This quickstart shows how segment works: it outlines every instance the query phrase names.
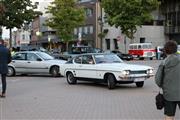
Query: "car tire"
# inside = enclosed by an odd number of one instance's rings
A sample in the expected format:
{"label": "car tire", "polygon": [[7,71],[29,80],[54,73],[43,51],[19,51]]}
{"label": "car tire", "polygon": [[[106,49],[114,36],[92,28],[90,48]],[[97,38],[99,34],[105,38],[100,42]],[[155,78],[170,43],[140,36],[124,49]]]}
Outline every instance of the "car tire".
{"label": "car tire", "polygon": [[51,68],[50,73],[53,77],[55,77],[59,76],[59,67],[55,66]]}
{"label": "car tire", "polygon": [[150,57],[150,60],[153,60],[153,57]]}
{"label": "car tire", "polygon": [[68,83],[71,84],[76,84],[77,82],[77,80],[74,76],[72,72],[68,72],[66,76],[67,80]]}
{"label": "car tire", "polygon": [[144,60],[144,57],[140,57],[139,60]]}
{"label": "car tire", "polygon": [[15,71],[13,67],[9,67],[8,65],[8,72],[7,76],[14,76],[15,75]]}
{"label": "car tire", "polygon": [[139,87],[143,87],[144,83],[144,81],[140,82],[136,82],[136,86]]}
{"label": "car tire", "polygon": [[107,84],[109,89],[114,89],[116,85],[116,80],[114,76],[115,75],[109,74],[107,77]]}

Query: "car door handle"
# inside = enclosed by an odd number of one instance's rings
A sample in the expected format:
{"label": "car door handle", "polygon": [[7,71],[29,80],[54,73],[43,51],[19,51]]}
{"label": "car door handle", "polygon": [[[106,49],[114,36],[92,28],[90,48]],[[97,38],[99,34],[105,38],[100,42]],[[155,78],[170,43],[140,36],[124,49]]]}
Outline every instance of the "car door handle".
{"label": "car door handle", "polygon": [[15,63],[15,61],[12,61],[12,63]]}
{"label": "car door handle", "polygon": [[27,63],[32,63],[28,61]]}

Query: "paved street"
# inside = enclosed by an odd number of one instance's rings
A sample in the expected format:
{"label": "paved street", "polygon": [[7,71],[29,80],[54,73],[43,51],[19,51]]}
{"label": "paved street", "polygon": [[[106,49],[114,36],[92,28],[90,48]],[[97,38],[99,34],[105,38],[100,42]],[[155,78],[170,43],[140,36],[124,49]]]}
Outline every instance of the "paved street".
{"label": "paved street", "polygon": [[[47,76],[17,76],[15,77],[8,77],[7,95],[6,99],[0,99],[0,120],[63,120],[77,119],[88,120],[101,120],[105,119],[108,120],[112,119],[123,120],[162,120],[163,116],[163,111],[156,110],[154,98],[158,91],[158,89],[154,82],[154,78],[146,80],[143,88],[138,88],[133,84],[123,85],[119,85],[113,90],[108,90],[106,85],[83,82],[80,82],[76,85],[68,85],[64,77],[54,78]],[[128,63],[144,64],[152,66],[156,69],[160,61],[154,60],[152,61],[146,60],[144,61],[132,61]],[[180,120],[180,113],[178,108],[177,111],[176,120]]]}

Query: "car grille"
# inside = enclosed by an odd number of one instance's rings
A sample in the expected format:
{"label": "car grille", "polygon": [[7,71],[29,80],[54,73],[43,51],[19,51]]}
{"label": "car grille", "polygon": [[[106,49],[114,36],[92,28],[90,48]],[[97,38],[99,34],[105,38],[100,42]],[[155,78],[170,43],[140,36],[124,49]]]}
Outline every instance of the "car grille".
{"label": "car grille", "polygon": [[130,71],[130,74],[146,74],[146,70],[142,70],[144,71]]}
{"label": "car grille", "polygon": [[147,55],[148,56],[152,56],[152,52],[148,52]]}

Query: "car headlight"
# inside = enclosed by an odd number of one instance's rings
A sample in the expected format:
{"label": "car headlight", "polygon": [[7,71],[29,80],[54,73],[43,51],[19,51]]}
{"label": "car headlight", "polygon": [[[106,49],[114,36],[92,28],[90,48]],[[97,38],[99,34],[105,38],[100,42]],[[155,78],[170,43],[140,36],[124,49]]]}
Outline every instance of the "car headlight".
{"label": "car headlight", "polygon": [[130,73],[130,71],[129,70],[125,70],[121,72],[123,76],[124,75],[129,75]]}
{"label": "car headlight", "polygon": [[152,74],[153,73],[153,69],[148,69],[146,73],[148,74]]}

